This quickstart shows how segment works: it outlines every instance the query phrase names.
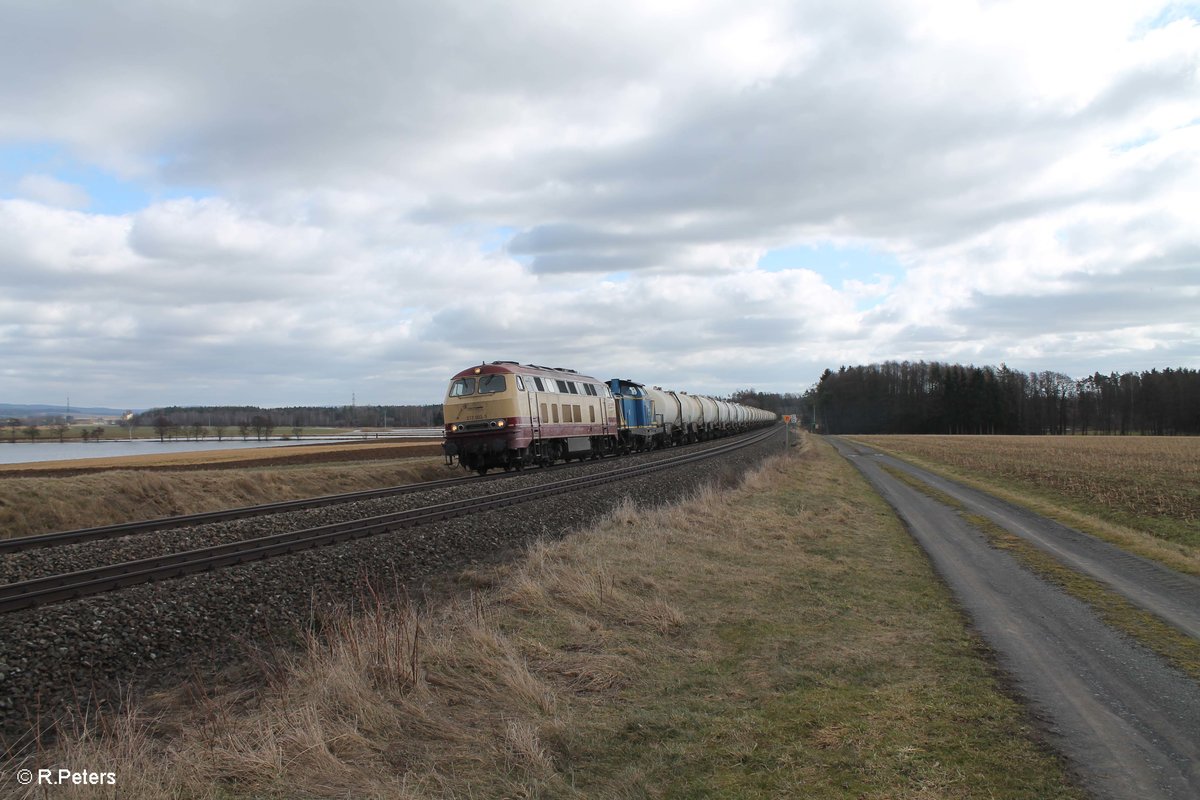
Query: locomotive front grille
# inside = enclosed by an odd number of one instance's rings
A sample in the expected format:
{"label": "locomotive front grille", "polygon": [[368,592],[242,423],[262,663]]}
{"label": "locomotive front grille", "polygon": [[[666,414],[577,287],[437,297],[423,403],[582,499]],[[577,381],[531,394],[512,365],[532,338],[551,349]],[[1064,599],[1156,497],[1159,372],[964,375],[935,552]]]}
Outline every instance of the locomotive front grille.
{"label": "locomotive front grille", "polygon": [[450,433],[468,433],[492,430],[499,430],[508,427],[506,421],[502,419],[496,419],[471,422],[454,423],[451,427]]}

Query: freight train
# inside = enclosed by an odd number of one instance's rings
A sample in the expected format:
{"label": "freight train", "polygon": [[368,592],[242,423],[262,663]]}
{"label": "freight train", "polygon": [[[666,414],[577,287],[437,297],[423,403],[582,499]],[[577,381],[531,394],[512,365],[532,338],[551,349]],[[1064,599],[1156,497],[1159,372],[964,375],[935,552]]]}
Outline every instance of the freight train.
{"label": "freight train", "polygon": [[700,395],[652,387],[626,379],[599,380],[568,369],[519,364],[513,361],[495,361],[463,370],[452,378],[444,404],[445,436],[443,447],[448,465],[458,464],[481,475],[490,469],[519,470],[527,466],[641,451],[704,440],[772,423],[777,415],[760,409]]}

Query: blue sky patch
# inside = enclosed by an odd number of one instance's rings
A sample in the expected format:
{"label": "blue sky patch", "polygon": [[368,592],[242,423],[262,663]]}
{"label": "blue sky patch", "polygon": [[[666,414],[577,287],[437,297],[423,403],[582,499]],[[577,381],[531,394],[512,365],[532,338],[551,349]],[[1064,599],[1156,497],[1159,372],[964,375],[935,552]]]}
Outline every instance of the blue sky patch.
{"label": "blue sky patch", "polygon": [[1153,16],[1146,19],[1135,27],[1135,33],[1143,34],[1148,31],[1164,27],[1181,19],[1189,19],[1195,22],[1200,22],[1200,2],[1171,2]]}
{"label": "blue sky patch", "polygon": [[504,251],[508,243],[516,233],[518,229],[508,226],[496,226],[485,231],[479,240],[479,244],[481,253],[490,255]]}
{"label": "blue sky patch", "polygon": [[[799,245],[769,251],[759,259],[758,268],[773,272],[795,269],[806,269],[820,274],[827,284],[836,289],[844,289],[846,281],[856,280],[866,284],[875,284],[890,277],[892,286],[896,284],[904,273],[904,269],[896,257],[889,253],[865,246],[839,246],[830,242],[824,242],[813,245]],[[886,292],[876,297],[861,297],[856,305],[860,310],[867,310],[881,303],[886,296]]]}
{"label": "blue sky patch", "polygon": [[779,271],[791,269],[806,269],[819,273],[832,287],[840,287],[845,280],[858,280],[864,283],[876,283],[883,277],[899,278],[904,269],[893,255],[868,247],[841,247],[827,241],[816,245],[802,245],[772,250],[760,258],[758,267],[767,271]]}
{"label": "blue sky patch", "polygon": [[27,176],[46,175],[64,183],[81,187],[88,195],[90,202],[84,210],[94,213],[117,215],[139,211],[154,202],[185,197],[198,198],[212,196],[212,192],[196,187],[151,188],[134,181],[125,180],[95,165],[80,161],[71,156],[63,147],[48,143],[27,143],[0,146],[0,197],[20,197],[19,182]]}

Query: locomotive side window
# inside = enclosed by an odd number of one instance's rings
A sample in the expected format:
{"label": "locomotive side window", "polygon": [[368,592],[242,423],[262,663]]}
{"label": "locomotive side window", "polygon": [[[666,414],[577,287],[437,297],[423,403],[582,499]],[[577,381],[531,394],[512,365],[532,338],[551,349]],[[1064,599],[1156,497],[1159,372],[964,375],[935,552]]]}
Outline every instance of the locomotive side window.
{"label": "locomotive side window", "polygon": [[566,382],[562,380],[555,379],[555,382],[557,385],[559,393],[566,394],[569,392]]}
{"label": "locomotive side window", "polygon": [[521,376],[518,374],[515,378],[516,384],[519,391],[525,391],[525,387],[524,382]]}
{"label": "locomotive side window", "polygon": [[558,424],[559,420],[559,408],[558,404],[551,404],[553,422]]}
{"label": "locomotive side window", "polygon": [[500,374],[492,374],[490,375],[484,375],[479,378],[478,389],[479,394],[497,393],[505,391],[506,387],[506,382],[504,376]]}
{"label": "locomotive side window", "polygon": [[579,405],[573,405],[573,422],[582,422],[581,408]]}
{"label": "locomotive side window", "polygon": [[547,391],[545,390],[541,377],[534,377],[533,380],[536,387],[539,392]]}
{"label": "locomotive side window", "polygon": [[456,379],[451,385],[449,393],[449,397],[459,397],[471,395],[475,392],[476,379],[472,377]]}
{"label": "locomotive side window", "polygon": [[572,394],[579,394],[579,391],[575,382],[568,382],[567,384],[569,392]]}
{"label": "locomotive side window", "polygon": [[540,421],[546,421],[548,418],[547,404],[543,402],[540,405]]}
{"label": "locomotive side window", "polygon": [[604,396],[611,399],[612,395],[610,387],[606,384],[604,384],[603,387]]}

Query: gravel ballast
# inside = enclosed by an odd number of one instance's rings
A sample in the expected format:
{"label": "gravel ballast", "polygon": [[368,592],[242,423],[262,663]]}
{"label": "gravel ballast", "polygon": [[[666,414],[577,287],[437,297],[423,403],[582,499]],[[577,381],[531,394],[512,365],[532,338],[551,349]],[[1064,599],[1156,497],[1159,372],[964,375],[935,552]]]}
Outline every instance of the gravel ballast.
{"label": "gravel ballast", "polygon": [[[607,514],[626,497],[641,507],[680,500],[704,483],[732,478],[782,446],[782,429],[776,437],[715,459],[505,508],[282,557],[3,615],[0,627],[0,733],[9,747],[32,742],[31,732],[72,711],[110,706],[122,696],[140,688],[174,685],[186,677],[240,661],[248,649],[293,643],[331,608],[355,602],[369,584],[388,594],[401,589],[418,598],[427,584],[476,563],[516,552],[538,538],[558,538]],[[9,554],[0,565],[0,583],[374,515],[571,477],[584,471],[610,469],[631,459],[584,463],[554,470],[532,470],[506,481],[455,486],[393,497],[43,550]],[[642,455],[644,459],[667,457],[680,450]]]}

